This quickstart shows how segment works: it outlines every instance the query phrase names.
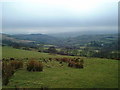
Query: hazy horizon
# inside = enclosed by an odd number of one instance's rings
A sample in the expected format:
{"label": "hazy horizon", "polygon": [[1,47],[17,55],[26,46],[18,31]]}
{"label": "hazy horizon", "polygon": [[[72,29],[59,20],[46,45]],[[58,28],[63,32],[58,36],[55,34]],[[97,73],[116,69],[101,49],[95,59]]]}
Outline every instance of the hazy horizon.
{"label": "hazy horizon", "polygon": [[80,0],[62,0],[58,1],[54,0],[46,0],[42,1],[42,0],[36,2],[32,0],[28,1],[23,1],[17,0],[12,2],[8,1],[4,2],[0,2],[0,6],[2,11],[2,18],[0,18],[2,22],[2,31],[3,33],[12,34],[37,34],[35,33],[48,34],[60,33],[69,32],[90,31],[117,31],[118,29],[118,25],[117,27],[118,21],[118,0],[105,0],[107,1],[101,0]]}

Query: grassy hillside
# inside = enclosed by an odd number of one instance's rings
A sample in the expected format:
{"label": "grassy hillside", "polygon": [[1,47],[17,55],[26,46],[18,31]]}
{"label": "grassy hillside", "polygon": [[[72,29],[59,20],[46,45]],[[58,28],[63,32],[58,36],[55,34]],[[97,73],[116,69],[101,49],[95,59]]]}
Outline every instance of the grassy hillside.
{"label": "grassy hillside", "polygon": [[[8,85],[7,86],[3,86],[4,88],[11,87],[18,87],[37,88],[41,87],[56,88],[118,88],[118,61],[116,60],[105,59],[95,58],[84,58],[84,67],[83,69],[79,69],[73,68],[68,67],[66,63],[63,63],[62,66],[59,62],[55,61],[44,63],[44,67],[43,72],[29,72],[24,68],[19,70],[12,76]],[[44,53],[41,53],[33,51],[27,51],[23,50],[15,49],[8,47],[3,47],[3,58],[8,58],[12,57],[19,58],[34,58],[37,60],[42,57],[45,58],[53,57],[51,58],[58,57],[62,57],[64,56],[56,55],[52,55]],[[26,62],[25,59],[24,61]]]}
{"label": "grassy hillside", "polygon": [[61,55],[51,55],[48,53],[42,53],[34,51],[29,51],[17,49],[13,49],[15,48],[5,46],[5,47],[2,48],[2,57],[5,58],[11,58],[9,57],[18,58],[38,58],[36,59],[40,58],[44,57],[42,58],[56,57],[61,57]]}

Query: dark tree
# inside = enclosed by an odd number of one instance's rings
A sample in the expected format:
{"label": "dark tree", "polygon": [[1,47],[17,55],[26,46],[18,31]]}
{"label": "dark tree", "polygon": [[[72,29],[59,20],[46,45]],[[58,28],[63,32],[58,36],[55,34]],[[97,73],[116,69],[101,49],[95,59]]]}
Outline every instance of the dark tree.
{"label": "dark tree", "polygon": [[49,47],[48,50],[49,53],[53,53],[56,54],[57,52],[56,48],[53,46],[51,47]]}

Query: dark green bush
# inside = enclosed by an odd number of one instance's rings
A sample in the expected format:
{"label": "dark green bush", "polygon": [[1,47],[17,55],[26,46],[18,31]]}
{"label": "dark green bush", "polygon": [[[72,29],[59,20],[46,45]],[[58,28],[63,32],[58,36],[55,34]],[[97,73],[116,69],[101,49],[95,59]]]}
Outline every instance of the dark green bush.
{"label": "dark green bush", "polygon": [[43,71],[43,64],[41,62],[34,60],[30,60],[29,62],[28,60],[27,66],[27,70],[30,71]]}
{"label": "dark green bush", "polygon": [[76,63],[75,66],[77,68],[83,68],[83,64],[81,63]]}
{"label": "dark green bush", "polygon": [[75,58],[73,59],[70,61],[69,60],[68,67],[83,68],[84,66],[84,60],[82,59],[77,58],[76,60]]}
{"label": "dark green bush", "polygon": [[3,61],[2,64],[2,83],[3,85],[7,85],[9,82],[9,78],[14,74],[15,70],[23,67],[23,62],[21,61],[17,61],[14,60],[10,61]]}
{"label": "dark green bush", "polygon": [[11,61],[10,64],[13,68],[18,69],[23,67],[23,62],[22,61],[18,61],[14,60],[16,61]]}
{"label": "dark green bush", "polygon": [[3,62],[2,67],[2,83],[3,85],[7,85],[9,82],[9,78],[13,75],[15,71],[13,67],[7,62]]}

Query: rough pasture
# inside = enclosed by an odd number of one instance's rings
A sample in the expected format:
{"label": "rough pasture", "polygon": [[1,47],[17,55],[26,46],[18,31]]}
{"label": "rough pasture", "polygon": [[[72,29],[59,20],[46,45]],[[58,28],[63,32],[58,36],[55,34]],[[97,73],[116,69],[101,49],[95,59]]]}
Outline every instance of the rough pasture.
{"label": "rough pasture", "polygon": [[[22,50],[6,47],[4,47],[3,50],[3,58],[7,59],[12,58],[18,59],[23,61],[25,65],[29,60],[31,60],[33,57],[35,60],[42,61],[44,67],[42,72],[30,72],[26,70],[26,67],[23,67],[23,68],[16,71],[10,79],[8,85],[6,86],[2,86],[5,88],[11,88],[9,87],[16,88],[14,87],[23,88],[38,88],[42,87],[53,88],[118,88],[118,62],[120,62],[116,60],[95,58],[84,58],[84,60],[74,60],[77,58],[82,58],[80,57],[73,57],[58,55],[50,55],[45,53],[41,53],[33,51],[28,51]],[[84,68],[82,69],[80,69],[68,67],[68,64],[67,59],[63,59],[65,57],[76,61],[74,61],[75,63],[79,62],[84,63]],[[62,58],[63,61],[59,61],[59,58]]]}

